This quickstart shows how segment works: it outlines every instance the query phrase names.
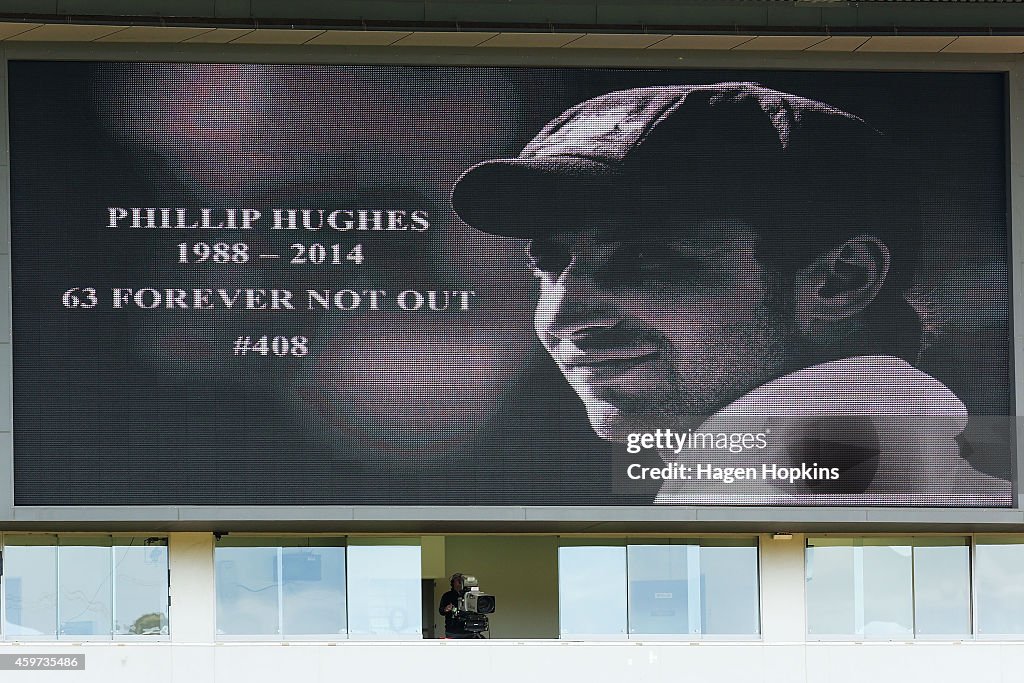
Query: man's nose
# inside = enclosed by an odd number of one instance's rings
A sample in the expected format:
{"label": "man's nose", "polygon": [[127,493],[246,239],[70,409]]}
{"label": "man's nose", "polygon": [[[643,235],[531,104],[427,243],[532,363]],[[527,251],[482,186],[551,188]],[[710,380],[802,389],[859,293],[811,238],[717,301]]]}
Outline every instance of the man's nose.
{"label": "man's nose", "polygon": [[556,278],[542,283],[535,318],[535,327],[542,340],[570,340],[582,338],[593,332],[613,327],[620,321],[608,293],[589,274],[580,272],[571,265]]}

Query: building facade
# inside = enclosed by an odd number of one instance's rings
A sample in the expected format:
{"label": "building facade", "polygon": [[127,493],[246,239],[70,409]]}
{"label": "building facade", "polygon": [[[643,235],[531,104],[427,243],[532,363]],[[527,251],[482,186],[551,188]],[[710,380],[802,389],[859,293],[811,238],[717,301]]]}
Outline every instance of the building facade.
{"label": "building facade", "polygon": [[[719,681],[1016,680],[1024,668],[1024,517],[1017,484],[1020,338],[1021,115],[1024,42],[1012,3],[759,3],[685,5],[564,3],[546,9],[497,3],[390,3],[353,9],[153,3],[129,16],[97,3],[47,8],[0,7],[4,121],[0,370],[8,405],[0,410],[0,670],[49,669],[52,679],[193,681],[447,678],[457,676]],[[448,639],[439,606],[455,572],[475,576],[497,603],[482,639]],[[775,366],[780,317],[820,306],[801,336],[839,320],[858,348],[811,346],[821,357]],[[907,330],[903,313],[873,307],[897,279],[921,326]],[[718,259],[748,252],[757,264],[799,261],[759,279]],[[784,309],[758,287],[777,274],[798,293]],[[907,335],[924,340],[910,363],[896,359]],[[726,437],[723,445],[682,443],[698,434]],[[592,358],[573,365],[565,345]],[[668,382],[672,400],[650,396]]]}

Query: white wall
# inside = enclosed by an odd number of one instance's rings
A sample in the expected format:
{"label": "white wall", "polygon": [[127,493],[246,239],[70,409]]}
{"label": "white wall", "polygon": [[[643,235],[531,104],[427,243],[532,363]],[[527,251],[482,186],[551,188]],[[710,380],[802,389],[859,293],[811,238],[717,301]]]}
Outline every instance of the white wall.
{"label": "white wall", "polygon": [[899,681],[998,683],[1021,680],[1024,669],[1024,642],[808,643],[575,643],[552,641],[426,641],[411,643],[270,644],[264,643],[205,645],[168,643],[145,645],[78,644],[0,645],[0,654],[76,653],[86,655],[86,671],[19,674],[0,672],[0,681],[101,683],[275,683],[291,680],[307,683],[336,683],[348,680],[389,682],[446,683],[468,677],[492,683],[571,680],[591,683],[656,682],[719,683],[853,683]]}

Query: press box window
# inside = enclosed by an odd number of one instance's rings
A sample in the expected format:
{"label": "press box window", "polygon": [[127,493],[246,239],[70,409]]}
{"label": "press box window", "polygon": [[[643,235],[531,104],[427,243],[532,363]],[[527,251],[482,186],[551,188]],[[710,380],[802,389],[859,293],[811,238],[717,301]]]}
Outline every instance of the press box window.
{"label": "press box window", "polygon": [[378,639],[395,640],[422,639],[422,566],[420,538],[365,538],[350,537],[348,551],[348,609],[351,639]]}
{"label": "press box window", "polygon": [[588,541],[595,545],[567,545],[571,540],[564,539],[559,551],[559,616],[561,637],[574,639],[683,637],[688,639],[709,636],[758,636],[759,630],[757,547],[755,539],[656,540],[637,542]]}
{"label": "press box window", "polygon": [[217,631],[222,638],[311,639],[421,639],[421,623],[420,538],[350,538],[310,537],[280,538],[225,536],[218,540],[215,547]]}
{"label": "press box window", "polygon": [[272,638],[314,636],[347,638],[346,579],[346,549],[342,538],[321,538],[268,539],[226,536],[216,542],[215,557],[217,633],[221,636],[264,636]]}
{"label": "press box window", "polygon": [[957,537],[914,537],[838,538],[808,538],[806,553],[806,584],[808,631],[810,636],[897,639],[970,635],[971,631],[970,578],[970,539]]}
{"label": "press box window", "polygon": [[166,637],[168,633],[168,561],[166,539],[100,536],[8,535],[4,537],[3,609],[4,613],[3,633],[6,640],[121,639]]}
{"label": "press box window", "polygon": [[979,635],[1024,635],[1024,592],[1021,588],[1024,584],[1024,536],[979,536],[976,540],[975,554],[976,562],[976,593],[977,631]]}

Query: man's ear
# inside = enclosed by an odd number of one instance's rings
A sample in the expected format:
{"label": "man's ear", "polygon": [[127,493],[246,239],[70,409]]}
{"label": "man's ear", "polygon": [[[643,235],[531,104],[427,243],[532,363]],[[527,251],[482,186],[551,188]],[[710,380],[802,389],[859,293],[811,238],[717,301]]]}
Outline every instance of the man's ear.
{"label": "man's ear", "polygon": [[824,326],[848,320],[868,307],[882,288],[888,273],[890,262],[890,253],[887,245],[873,235],[861,234],[820,255],[808,266],[797,272],[794,284],[795,318],[802,333],[814,335]]}

